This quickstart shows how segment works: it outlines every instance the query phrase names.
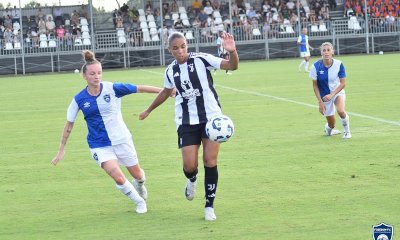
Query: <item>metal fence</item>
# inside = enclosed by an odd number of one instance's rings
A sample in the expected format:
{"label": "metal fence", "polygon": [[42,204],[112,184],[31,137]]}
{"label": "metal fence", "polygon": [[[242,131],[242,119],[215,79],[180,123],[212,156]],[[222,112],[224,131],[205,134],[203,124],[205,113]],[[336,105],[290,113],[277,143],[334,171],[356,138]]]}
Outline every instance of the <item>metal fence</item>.
{"label": "metal fence", "polygon": [[[58,72],[79,69],[82,64],[80,55],[83,49],[94,50],[105,68],[120,67],[128,68],[132,67],[166,65],[173,60],[167,49],[165,40],[170,30],[166,29],[150,29],[146,31],[134,31],[127,33],[119,29],[106,33],[98,33],[87,36],[73,37],[58,39],[53,36],[43,36],[36,39],[23,39],[11,42],[0,39],[0,74],[21,74],[39,72]],[[365,21],[351,19],[314,23],[302,23],[302,27],[308,27],[310,44],[315,47],[326,41],[333,42],[337,54],[366,53],[374,53],[380,51],[400,51],[400,19],[390,24],[381,19],[370,19],[367,25]],[[280,25],[276,24],[260,25],[255,24],[248,26],[236,26],[228,30],[234,35],[241,59],[267,59],[291,57],[298,57],[298,49],[296,44],[299,26],[293,25]],[[189,42],[190,51],[201,51],[213,54],[217,53],[216,43],[218,28],[189,28],[182,30]]]}

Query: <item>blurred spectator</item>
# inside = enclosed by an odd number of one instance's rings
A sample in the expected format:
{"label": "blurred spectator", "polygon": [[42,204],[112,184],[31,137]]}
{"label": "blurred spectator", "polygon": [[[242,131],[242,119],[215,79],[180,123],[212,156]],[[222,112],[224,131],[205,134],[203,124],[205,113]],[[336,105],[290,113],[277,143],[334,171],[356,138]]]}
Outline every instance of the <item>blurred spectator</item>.
{"label": "blurred spectator", "polygon": [[290,10],[295,10],[296,8],[295,7],[295,3],[291,0],[286,3],[286,7]]}
{"label": "blurred spectator", "polygon": [[37,28],[32,28],[30,33],[31,41],[33,47],[37,47],[38,45],[38,37],[39,35],[36,29]]}
{"label": "blurred spectator", "polygon": [[261,12],[262,10],[262,5],[260,0],[255,0],[253,6],[253,7],[256,12],[259,11]]}
{"label": "blurred spectator", "polygon": [[43,18],[40,18],[39,21],[38,26],[38,30],[39,28],[38,32],[39,36],[40,34],[44,34],[48,33],[46,31],[46,23]]}
{"label": "blurred spectator", "polygon": [[179,9],[178,5],[176,1],[177,0],[173,0],[171,4],[171,10],[170,8],[171,12],[172,13],[178,13]]}
{"label": "blurred spectator", "polygon": [[119,13],[117,9],[114,9],[113,14],[112,12],[112,17],[115,28],[117,25],[117,21],[116,23],[117,18],[119,15]]}
{"label": "blurred spectator", "polygon": [[195,18],[192,23],[192,27],[195,28],[200,28],[201,26],[201,20],[200,22],[199,17],[195,17]]}
{"label": "blurred spectator", "polygon": [[194,2],[192,4],[192,9],[196,11],[196,15],[197,14],[199,13],[202,6],[202,5],[200,1],[201,0],[194,0]]}
{"label": "blurred spectator", "polygon": [[65,37],[65,30],[63,26],[61,25],[57,27],[56,32],[56,36],[58,40],[63,41]]}
{"label": "blurred spectator", "polygon": [[6,8],[3,13],[3,18],[5,18],[7,16],[11,17],[12,15],[11,11],[8,9],[10,8]]}
{"label": "blurred spectator", "polygon": [[71,25],[79,25],[80,23],[80,17],[79,13],[75,10],[71,13],[71,20],[70,18]]}
{"label": "blurred spectator", "polygon": [[38,24],[40,19],[44,19],[45,17],[45,12],[41,9],[43,8],[39,8],[36,14],[36,21]]}
{"label": "blurred spectator", "polygon": [[201,23],[201,26],[204,27],[205,27],[207,23],[208,15],[204,12],[204,8],[203,10],[202,8],[198,16],[198,17]]}
{"label": "blurred spectator", "polygon": [[48,18],[46,22],[46,29],[47,33],[53,33],[54,35],[56,26],[51,16],[48,16]]}
{"label": "blurred spectator", "polygon": [[152,1],[147,1],[146,5],[145,6],[145,11],[147,15],[152,14],[153,14],[153,6],[151,2]]}
{"label": "blurred spectator", "polygon": [[17,22],[21,21],[20,20],[21,15],[20,14],[20,10],[18,9],[17,8],[15,5],[11,13],[12,17],[12,23]]}
{"label": "blurred spectator", "polygon": [[57,6],[55,10],[54,11],[54,15],[55,21],[61,21],[63,20],[62,15],[63,13],[61,7]]}
{"label": "blurred spectator", "polygon": [[336,10],[337,5],[336,0],[328,0],[329,5],[329,9],[334,10]]}
{"label": "blurred spectator", "polygon": [[3,36],[6,43],[12,43],[13,41],[13,33],[10,27],[6,27],[6,29]]}
{"label": "blurred spectator", "polygon": [[170,14],[169,3],[163,3],[162,7],[163,5],[163,16],[166,16]]}
{"label": "blurred spectator", "polygon": [[246,15],[247,15],[248,19],[252,19],[252,18],[256,17],[257,14],[256,13],[254,9],[252,8],[254,7],[250,7],[250,8]]}
{"label": "blurred spectator", "polygon": [[213,11],[213,7],[212,7],[210,2],[208,1],[207,0],[206,5],[203,9],[205,13],[205,14],[210,15],[212,15]]}
{"label": "blurred spectator", "polygon": [[126,14],[128,12],[129,8],[129,7],[125,2],[122,7],[121,6],[120,11],[124,14]]}
{"label": "blurred spectator", "polygon": [[184,27],[182,20],[182,18],[181,20],[180,18],[176,20],[174,24],[174,29],[178,30],[182,30]]}
{"label": "blurred spectator", "polygon": [[212,0],[211,5],[214,10],[219,10],[220,9],[220,5],[219,0]]}
{"label": "blurred spectator", "polygon": [[79,17],[83,17],[84,18],[89,19],[89,17],[87,9],[87,5],[82,4],[80,8],[78,14],[79,12]]}
{"label": "blurred spectator", "polygon": [[231,15],[233,16],[237,16],[239,11],[238,8],[238,7],[235,1],[232,1],[231,6]]}
{"label": "blurred spectator", "polygon": [[122,17],[118,15],[116,19],[116,22],[115,27],[118,28],[123,28],[123,21]]}
{"label": "blurred spectator", "polygon": [[12,21],[10,15],[6,15],[5,19],[4,20],[4,26],[6,29],[9,28],[11,29],[12,27]]}

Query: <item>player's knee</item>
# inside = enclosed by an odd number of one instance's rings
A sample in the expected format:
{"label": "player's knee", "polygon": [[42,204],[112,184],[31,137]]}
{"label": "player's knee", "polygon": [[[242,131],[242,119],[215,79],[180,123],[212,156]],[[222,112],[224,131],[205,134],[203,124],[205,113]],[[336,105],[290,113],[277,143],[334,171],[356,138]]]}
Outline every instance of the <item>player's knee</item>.
{"label": "player's knee", "polygon": [[118,175],[113,177],[113,178],[116,183],[116,184],[121,185],[123,185],[124,184],[126,180],[124,176],[121,174]]}

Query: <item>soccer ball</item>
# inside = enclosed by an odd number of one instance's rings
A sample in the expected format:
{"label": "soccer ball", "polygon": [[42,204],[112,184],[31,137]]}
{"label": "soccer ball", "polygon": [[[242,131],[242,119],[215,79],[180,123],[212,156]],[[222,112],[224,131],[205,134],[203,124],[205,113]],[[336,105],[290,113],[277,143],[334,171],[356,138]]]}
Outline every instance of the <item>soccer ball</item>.
{"label": "soccer ball", "polygon": [[234,125],[232,121],[229,117],[224,115],[219,115],[221,116],[215,116],[208,120],[205,127],[206,133],[210,140],[221,143],[227,141],[231,138],[234,133]]}
{"label": "soccer ball", "polygon": [[78,74],[79,72],[78,68],[77,70],[76,68],[74,71],[75,74]]}

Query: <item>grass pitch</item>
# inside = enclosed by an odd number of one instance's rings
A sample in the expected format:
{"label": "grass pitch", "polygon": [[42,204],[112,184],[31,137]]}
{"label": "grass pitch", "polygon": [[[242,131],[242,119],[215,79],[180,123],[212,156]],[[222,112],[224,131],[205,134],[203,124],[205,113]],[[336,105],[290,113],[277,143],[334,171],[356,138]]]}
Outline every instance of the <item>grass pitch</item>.
{"label": "grass pitch", "polygon": [[[125,121],[132,132],[142,167],[146,170],[149,195],[148,204],[149,212],[144,215],[135,214],[134,205],[114,187],[113,181],[91,160],[86,140],[87,131],[82,115],[79,115],[67,145],[65,158],[55,167],[49,163],[56,153],[66,117],[66,110],[72,97],[86,85],[79,74],[68,73],[9,77],[0,78],[2,102],[0,106],[0,239],[253,239],[323,240],[336,239],[372,239],[372,225],[382,222],[393,225],[396,239],[400,228],[399,208],[400,156],[399,152],[400,140],[400,81],[399,54],[383,55],[339,56],[347,69],[347,110],[350,114],[353,139],[342,141],[341,136],[323,137],[324,118],[319,114],[311,82],[306,73],[296,72],[300,59],[250,62],[242,62],[239,69],[229,76],[220,70],[214,78],[224,112],[234,120],[236,131],[232,139],[222,145],[219,157],[219,184],[215,206],[218,221],[206,223],[203,219],[204,191],[202,186],[204,171],[200,163],[197,196],[192,202],[186,200],[183,193],[185,182],[173,119],[173,99],[169,100],[152,113],[145,121],[138,121],[138,115],[156,96],[148,94],[134,94],[123,98],[122,109]],[[103,80],[162,86],[164,67],[127,70],[105,70]]]}

